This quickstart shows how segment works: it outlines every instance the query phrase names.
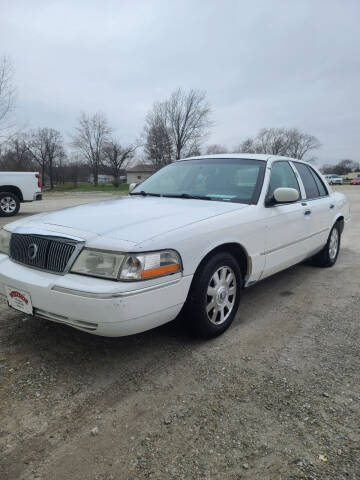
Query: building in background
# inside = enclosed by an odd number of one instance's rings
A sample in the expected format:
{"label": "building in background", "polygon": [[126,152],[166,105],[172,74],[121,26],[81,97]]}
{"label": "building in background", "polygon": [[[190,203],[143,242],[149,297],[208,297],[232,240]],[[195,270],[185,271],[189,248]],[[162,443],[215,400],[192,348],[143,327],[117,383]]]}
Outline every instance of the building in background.
{"label": "building in background", "polygon": [[128,184],[135,183],[139,183],[150,177],[155,171],[152,165],[146,164],[139,164],[131,168],[127,169],[127,182]]}
{"label": "building in background", "polygon": [[[114,179],[114,176],[109,174],[99,174],[98,177],[98,183],[113,183]],[[126,181],[126,173],[124,172],[123,171],[119,178],[120,183],[125,183]],[[93,183],[94,179],[94,177],[92,173],[89,177],[88,181],[91,183]]]}
{"label": "building in background", "polygon": [[[106,174],[98,174],[98,183],[110,183],[112,182],[114,178],[112,175]],[[92,173],[89,177],[89,182],[93,183],[94,179],[94,177]]]}

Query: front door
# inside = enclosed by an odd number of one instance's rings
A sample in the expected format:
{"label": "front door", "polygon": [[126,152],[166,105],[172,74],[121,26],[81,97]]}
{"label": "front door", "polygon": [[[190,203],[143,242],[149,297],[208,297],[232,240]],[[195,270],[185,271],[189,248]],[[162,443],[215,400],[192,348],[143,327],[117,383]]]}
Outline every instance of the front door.
{"label": "front door", "polygon": [[273,198],[274,189],[283,187],[296,189],[299,193],[299,201],[287,204],[276,204],[265,208],[266,221],[265,256],[265,268],[261,278],[264,278],[301,261],[307,256],[307,239],[310,234],[310,227],[309,216],[306,212],[306,208],[301,199],[301,194],[300,187],[294,172],[288,161],[279,161],[273,163],[270,176],[267,199]]}

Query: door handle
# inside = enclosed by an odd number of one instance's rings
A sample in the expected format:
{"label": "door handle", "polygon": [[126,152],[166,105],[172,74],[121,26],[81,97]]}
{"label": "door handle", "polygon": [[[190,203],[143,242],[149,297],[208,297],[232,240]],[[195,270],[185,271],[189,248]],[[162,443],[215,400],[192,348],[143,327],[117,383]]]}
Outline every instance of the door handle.
{"label": "door handle", "polygon": [[332,209],[335,207],[334,203],[333,205],[332,203],[329,208]]}
{"label": "door handle", "polygon": [[304,213],[304,215],[311,215],[311,210],[305,210]]}

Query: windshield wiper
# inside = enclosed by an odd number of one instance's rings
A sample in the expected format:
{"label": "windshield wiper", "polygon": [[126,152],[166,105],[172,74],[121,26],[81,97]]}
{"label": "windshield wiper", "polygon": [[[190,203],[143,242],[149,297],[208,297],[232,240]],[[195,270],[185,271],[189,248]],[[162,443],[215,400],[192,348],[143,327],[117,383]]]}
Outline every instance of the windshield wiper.
{"label": "windshield wiper", "polygon": [[184,193],[180,194],[165,194],[161,195],[164,197],[175,198],[194,199],[207,200],[212,200],[212,198],[208,196],[202,195],[195,195]]}
{"label": "windshield wiper", "polygon": [[208,200],[212,200],[212,198],[208,196],[202,195],[194,195],[185,193],[179,194],[162,194],[156,193],[146,192],[143,190],[139,192],[130,192],[129,195],[153,196],[158,197],[176,198],[193,199]]}
{"label": "windshield wiper", "polygon": [[159,197],[162,195],[155,193],[146,192],[142,190],[143,191],[137,192],[130,192],[129,195],[133,195],[150,196],[154,196]]}

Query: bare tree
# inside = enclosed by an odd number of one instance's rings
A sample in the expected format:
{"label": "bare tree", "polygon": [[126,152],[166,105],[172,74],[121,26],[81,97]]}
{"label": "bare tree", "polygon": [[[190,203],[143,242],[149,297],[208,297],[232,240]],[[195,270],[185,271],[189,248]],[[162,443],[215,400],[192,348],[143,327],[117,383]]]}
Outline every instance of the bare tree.
{"label": "bare tree", "polygon": [[14,69],[12,64],[10,60],[6,57],[2,57],[0,60],[0,132],[8,129],[11,125],[7,123],[7,119],[13,108],[15,103],[16,95],[16,89],[13,83]]}
{"label": "bare tree", "polygon": [[87,180],[89,176],[88,173],[88,166],[82,162],[79,154],[75,152],[71,152],[65,159],[65,161],[58,164],[56,170],[56,174],[62,183],[69,182],[73,183],[73,188],[76,188],[82,172],[83,170],[83,177]]}
{"label": "bare tree", "polygon": [[324,164],[322,168],[323,173],[327,174],[331,173],[339,175],[345,175],[352,172],[356,172],[360,170],[360,163],[352,160],[350,159],[344,159],[333,165],[331,164]]}
{"label": "bare tree", "polygon": [[193,157],[195,156],[199,156],[202,154],[201,149],[201,141],[198,140],[200,139],[194,138],[194,140],[190,143],[185,151],[184,155],[181,155],[185,158]]}
{"label": "bare tree", "polygon": [[19,135],[14,137],[9,140],[9,149],[14,153],[15,169],[20,169],[27,170],[28,167],[31,161],[30,153],[29,152],[25,139]]}
{"label": "bare tree", "polygon": [[30,152],[29,152],[26,140],[26,135],[21,133],[17,133],[16,135],[10,137],[3,145],[3,153],[1,157],[1,169],[5,170],[22,171],[26,171],[34,168],[33,164],[33,160]]}
{"label": "bare tree", "polygon": [[168,124],[175,151],[175,158],[180,159],[182,154],[186,154],[186,150],[194,146],[194,143],[199,146],[205,137],[211,124],[209,118],[211,111],[210,106],[206,98],[206,93],[201,91],[192,89],[186,93],[180,88],[171,94],[170,98],[165,102],[165,106]]}
{"label": "bare tree", "polygon": [[217,154],[227,153],[228,151],[227,147],[223,145],[215,144],[211,144],[213,145],[209,145],[206,149],[206,155],[210,155]]}
{"label": "bare tree", "polygon": [[105,116],[99,113],[97,113],[92,116],[82,113],[79,119],[79,123],[76,129],[76,133],[73,137],[72,141],[72,145],[85,159],[89,166],[94,179],[94,185],[98,186],[98,179],[99,169],[101,165],[104,146],[109,139],[111,133],[111,129]]}
{"label": "bare tree", "polygon": [[257,147],[256,142],[254,138],[248,137],[250,138],[245,139],[238,147],[234,149],[234,153],[249,153],[253,154],[254,153],[258,153],[257,151]]}
{"label": "bare tree", "polygon": [[[291,157],[296,158],[301,160],[311,151],[318,149],[321,145],[319,141],[315,136],[306,133],[300,132],[298,129],[294,128],[286,131],[287,136],[288,140],[287,155]],[[308,161],[313,160],[315,159],[309,159]]]}
{"label": "bare tree", "polygon": [[[269,128],[262,128],[255,138],[248,137],[236,150],[245,153],[259,153],[264,154],[285,156],[302,159],[313,150],[318,149],[321,145],[318,139],[312,135],[301,132],[297,129]],[[307,159],[310,162],[314,162],[315,156]]]}
{"label": "bare tree", "polygon": [[51,190],[54,186],[54,169],[55,163],[63,158],[65,154],[64,150],[62,137],[59,131],[49,128],[40,128],[31,132],[30,133],[27,145],[30,152],[33,158],[40,168],[43,182],[45,185],[45,174],[47,170],[49,176]]}
{"label": "bare tree", "polygon": [[68,178],[73,184],[73,188],[76,188],[78,184],[81,168],[82,170],[82,165],[80,159],[79,160],[77,153],[72,156],[70,163],[69,161],[66,167],[67,167]]}
{"label": "bare tree", "polygon": [[129,162],[132,158],[137,146],[133,145],[129,145],[124,148],[116,139],[112,138],[104,144],[103,151],[103,163],[109,167],[110,171],[114,178],[113,182],[114,186],[119,186],[120,180],[119,180],[122,170],[125,169]]}
{"label": "bare tree", "polygon": [[263,128],[258,134],[256,138],[256,147],[258,151],[257,153],[263,153],[275,155],[280,155],[287,156],[288,144],[289,140],[288,139],[287,132],[285,129],[277,128]]}
{"label": "bare tree", "polygon": [[[209,118],[211,111],[205,92],[193,89],[186,92],[179,88],[171,94],[167,100],[160,102],[156,102],[153,106],[152,111],[148,114],[145,129],[151,150],[154,145],[161,150],[162,154],[152,155],[161,161],[169,157],[169,145],[171,142],[171,155],[172,159],[178,159],[182,156],[189,156],[191,152],[198,151],[201,144],[205,138],[211,125]],[[165,135],[163,141],[158,141],[161,134]],[[153,139],[148,138],[149,133],[153,135]]]}
{"label": "bare tree", "polygon": [[87,182],[89,178],[89,172],[90,172],[88,164],[81,161],[81,156],[76,152],[71,152],[67,159],[64,163],[62,167],[63,171],[63,176],[65,181],[73,183],[73,188],[76,188],[78,186],[78,182],[82,181],[83,182]]}
{"label": "bare tree", "polygon": [[144,152],[147,158],[152,164],[155,170],[157,170],[172,162],[173,156],[173,147],[172,142],[168,128],[166,124],[166,116],[162,116],[162,108],[158,109],[154,107],[152,112],[149,113],[146,118],[144,131],[146,140],[145,139]]}

